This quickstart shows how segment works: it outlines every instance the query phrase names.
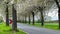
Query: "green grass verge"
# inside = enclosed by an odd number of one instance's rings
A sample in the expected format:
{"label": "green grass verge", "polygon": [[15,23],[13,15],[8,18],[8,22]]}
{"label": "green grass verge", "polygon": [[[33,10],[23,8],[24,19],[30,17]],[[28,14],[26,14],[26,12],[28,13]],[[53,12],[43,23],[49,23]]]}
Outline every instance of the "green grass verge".
{"label": "green grass verge", "polygon": [[5,23],[0,23],[0,34],[27,34],[19,30],[19,32],[16,32],[10,31],[11,27],[10,26],[6,26]]}
{"label": "green grass verge", "polygon": [[[44,28],[46,28],[54,30],[59,30],[58,25],[58,23],[44,23],[43,29]],[[42,27],[41,24],[42,23],[35,23],[35,25],[30,24],[30,26]]]}

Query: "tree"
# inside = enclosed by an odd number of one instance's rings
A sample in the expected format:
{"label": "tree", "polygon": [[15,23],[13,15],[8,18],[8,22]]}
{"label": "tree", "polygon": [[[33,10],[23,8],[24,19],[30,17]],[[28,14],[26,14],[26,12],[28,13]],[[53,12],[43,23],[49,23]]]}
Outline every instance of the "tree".
{"label": "tree", "polygon": [[43,13],[44,12],[40,11],[41,15],[41,26],[44,26],[44,20]]}
{"label": "tree", "polygon": [[34,12],[31,12],[33,17],[33,26],[35,22],[35,16]]}
{"label": "tree", "polygon": [[58,13],[59,25],[59,30],[60,28],[60,6],[58,0],[53,0],[55,1],[58,8]]}
{"label": "tree", "polygon": [[30,17],[30,13],[29,15],[29,25],[31,21]]}
{"label": "tree", "polygon": [[12,4],[12,14],[13,18],[12,29],[15,31],[17,31],[17,13],[15,7],[14,9],[14,4]]}
{"label": "tree", "polygon": [[7,3],[8,5],[8,1],[6,4],[6,26],[9,26],[9,16],[8,7]]}
{"label": "tree", "polygon": [[26,17],[27,17],[25,13],[25,24],[26,22]]}
{"label": "tree", "polygon": [[43,7],[38,6],[39,12],[40,10],[41,18],[41,26],[44,26],[44,22],[43,11]]}

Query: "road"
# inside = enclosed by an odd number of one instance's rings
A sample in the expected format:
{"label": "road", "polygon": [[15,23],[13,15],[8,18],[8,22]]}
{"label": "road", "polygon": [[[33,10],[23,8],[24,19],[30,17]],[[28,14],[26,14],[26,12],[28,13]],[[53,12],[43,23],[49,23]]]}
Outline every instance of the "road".
{"label": "road", "polygon": [[24,30],[23,31],[28,33],[29,34],[60,34],[60,31],[52,30],[44,28],[40,28],[36,27],[23,24],[19,23],[17,25],[18,29]]}

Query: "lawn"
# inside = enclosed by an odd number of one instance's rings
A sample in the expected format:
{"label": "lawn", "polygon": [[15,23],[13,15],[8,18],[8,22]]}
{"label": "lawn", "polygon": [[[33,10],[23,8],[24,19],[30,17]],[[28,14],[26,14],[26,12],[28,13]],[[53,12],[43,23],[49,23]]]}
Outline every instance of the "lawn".
{"label": "lawn", "polygon": [[[43,29],[44,28],[46,28],[55,30],[59,30],[58,27],[58,23],[44,23]],[[30,26],[42,27],[41,24],[42,23],[35,23],[35,25],[30,24]]]}
{"label": "lawn", "polygon": [[15,32],[11,31],[10,32],[11,28],[10,26],[6,26],[5,23],[0,23],[0,34],[27,34],[20,30],[18,31],[20,32]]}

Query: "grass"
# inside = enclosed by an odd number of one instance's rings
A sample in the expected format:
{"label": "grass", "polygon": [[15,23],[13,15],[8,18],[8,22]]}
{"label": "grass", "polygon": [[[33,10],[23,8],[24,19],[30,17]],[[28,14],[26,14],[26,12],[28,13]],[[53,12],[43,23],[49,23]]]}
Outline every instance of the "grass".
{"label": "grass", "polygon": [[43,26],[46,28],[47,28],[55,30],[59,30],[58,25],[58,23],[47,23]]}
{"label": "grass", "polygon": [[[59,30],[58,25],[58,23],[44,23],[43,29],[44,28],[46,28],[54,30]],[[35,23],[35,25],[30,24],[30,26],[42,27],[41,24],[42,23]]]}
{"label": "grass", "polygon": [[11,27],[10,26],[6,26],[5,23],[0,23],[0,34],[27,34],[25,33],[20,30],[19,31],[19,32],[10,31],[11,29]]}

